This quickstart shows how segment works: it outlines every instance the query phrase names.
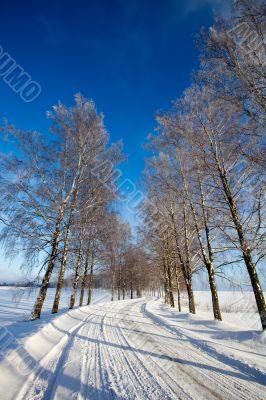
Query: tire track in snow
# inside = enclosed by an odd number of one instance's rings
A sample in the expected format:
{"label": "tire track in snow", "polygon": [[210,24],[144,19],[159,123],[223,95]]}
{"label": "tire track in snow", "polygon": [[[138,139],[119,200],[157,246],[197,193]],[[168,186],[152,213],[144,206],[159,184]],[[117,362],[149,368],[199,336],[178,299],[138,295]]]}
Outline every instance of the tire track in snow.
{"label": "tire track in snow", "polygon": [[[153,394],[153,396],[148,399],[160,399],[162,398],[167,399],[180,398],[187,400],[191,398],[176,381],[171,378],[166,382],[162,377],[165,373],[160,365],[156,364],[150,356],[144,355],[143,347],[146,340],[142,337],[145,335],[142,335],[141,342],[144,342],[140,347],[139,344],[140,335],[133,335],[138,336],[137,345],[132,338],[132,332],[130,335],[130,339],[125,333],[125,327],[119,324],[118,326],[126,344],[131,350],[134,356],[137,361],[136,365],[140,364],[148,375],[150,380],[152,380],[152,385],[156,385],[157,387]],[[132,306],[128,308],[129,312],[135,305]],[[143,381],[139,380],[140,385],[143,385]],[[157,373],[155,374],[150,372],[152,371]],[[146,397],[142,397],[145,399]]]}
{"label": "tire track in snow", "polygon": [[[205,376],[205,380],[213,382],[214,388],[217,387],[221,389],[223,393],[223,397],[228,396],[225,398],[232,398],[232,394],[235,394],[235,398],[237,399],[241,398],[246,400],[255,399],[263,399],[259,394],[259,398],[255,393],[259,389],[256,387],[255,391],[249,387],[247,387],[240,381],[231,377],[225,377],[223,373],[219,372],[218,370],[224,369],[225,365],[222,363],[218,363],[214,364],[216,360],[209,357],[197,348],[192,348],[185,343],[181,347],[186,349],[186,354],[190,356],[190,360],[196,363],[200,364],[206,368],[206,366],[210,366],[208,373],[204,373],[204,371],[200,371],[196,368],[194,366],[190,366],[191,369],[195,371],[197,375],[203,375],[199,381],[199,382],[203,382]],[[227,372],[239,372],[235,371],[229,365],[230,371],[227,368]],[[180,340],[184,340],[183,335],[179,335]],[[213,366],[217,370],[212,371]],[[164,328],[160,325],[159,323],[160,328]],[[166,344],[166,349],[169,346]],[[178,347],[175,349],[178,350]]]}
{"label": "tire track in snow", "polygon": [[[157,398],[171,399],[154,378],[147,368],[147,366],[142,363],[136,355],[135,352],[126,340],[118,321],[117,312],[115,319],[112,312],[110,316],[109,315],[110,324],[105,324],[105,337],[108,342],[113,341],[116,345],[120,346],[119,351],[119,362],[120,370],[116,367],[116,373],[119,377],[123,373],[123,377],[127,377],[125,384],[130,388],[128,396],[129,399],[153,399]],[[129,310],[129,306],[122,303],[118,311],[123,314]],[[112,356],[115,364],[118,363],[114,353]],[[154,397],[154,393],[156,393],[156,397]]]}
{"label": "tire track in snow", "polygon": [[[213,398],[217,399],[222,398],[210,388],[197,380],[191,375],[191,371],[184,367],[184,366],[178,359],[178,370],[173,371],[173,373],[169,373],[176,365],[169,366],[170,362],[176,362],[176,352],[173,356],[173,347],[161,346],[157,341],[153,339],[153,335],[158,334],[153,332],[143,331],[138,323],[134,322],[134,325],[138,327],[139,337],[132,340],[132,336],[127,340],[131,341],[132,345],[138,347],[139,356],[140,356],[146,364],[149,359],[149,364],[156,373],[156,379],[161,382],[161,385],[171,389],[172,396],[171,399],[179,398],[180,399],[197,399],[201,398],[205,399],[207,394],[208,400]],[[200,388],[203,397],[199,397],[199,393],[198,391],[196,397],[193,396],[189,389],[196,385],[201,387]],[[141,340],[145,343],[139,347],[139,338],[147,337]],[[147,353],[151,352],[149,357],[147,360]],[[142,348],[146,345],[146,349]],[[158,353],[154,353],[155,349]],[[141,313],[139,309],[140,317]]]}
{"label": "tire track in snow", "polygon": [[[86,349],[83,355],[82,365],[81,370],[81,381],[80,390],[78,395],[77,400],[83,400],[87,399],[89,388],[93,384],[97,383],[97,375],[96,371],[97,357],[97,344],[94,342],[90,342],[90,337],[97,337],[98,333],[97,332],[99,315],[97,314],[94,319],[92,324],[91,329],[88,330],[87,335],[88,342],[86,346]],[[94,371],[94,376],[92,379],[92,371]],[[90,383],[91,380],[91,385]]]}
{"label": "tire track in snow", "polygon": [[[179,389],[178,396],[183,399],[190,398],[207,398],[209,399],[214,398],[222,398],[216,391],[204,383],[206,380],[198,380],[195,376],[191,374],[191,366],[188,367],[182,363],[182,359],[177,359],[176,351],[173,352],[173,347],[170,347],[166,344],[159,343],[152,337],[157,333],[146,331],[142,331],[140,327],[138,327],[141,337],[146,335],[149,339],[146,340],[146,344],[151,346],[147,349],[151,351],[150,361],[154,364],[154,368],[159,371],[162,378],[168,386],[172,387],[173,392]],[[193,393],[188,389],[196,387],[201,391],[201,396],[198,391],[195,396],[195,390]],[[167,341],[174,338],[169,336],[164,338]],[[175,364],[170,365],[171,361]],[[178,369],[176,364],[178,360]],[[154,353],[155,349],[158,353]],[[207,383],[209,381],[207,376]],[[179,384],[177,382],[177,376],[178,380]],[[140,349],[141,352],[143,349]]]}
{"label": "tire track in snow", "polygon": [[224,399],[261,400],[265,398],[263,391],[253,382],[246,382],[236,376],[229,376],[224,373],[242,374],[237,368],[223,363],[191,342],[194,338],[187,337],[171,325],[171,322],[151,311],[147,305],[153,304],[153,300],[138,300],[105,303],[74,311],[83,312],[87,315],[59,339],[55,346],[40,360],[39,368],[30,375],[15,398],[19,400],[53,400],[72,399],[83,400],[88,399],[99,400],[122,399],[133,400],[190,399]]}
{"label": "tire track in snow", "polygon": [[[56,380],[53,393],[48,392],[49,397],[46,400],[59,399],[65,399],[69,397],[69,390],[67,383],[68,379],[71,379],[72,383],[71,390],[71,397],[77,399],[86,399],[89,392],[89,399],[92,396],[100,400],[104,399],[105,390],[104,389],[106,385],[101,369],[101,357],[98,339],[100,336],[100,326],[102,317],[102,313],[105,313],[105,309],[106,303],[102,303],[100,309],[94,305],[90,306],[91,314],[89,319],[86,319],[84,324],[77,334],[75,340],[70,348],[66,358],[66,361],[60,371],[60,373]],[[82,334],[81,329],[84,329],[84,334]],[[87,332],[85,330],[87,326]]]}
{"label": "tire track in snow", "polygon": [[[100,342],[103,341],[102,334],[102,328],[105,316],[109,310],[107,311],[104,309],[100,310],[100,314],[96,314],[93,323],[93,329],[87,333],[87,338],[88,342],[82,363],[81,378],[82,383],[80,389],[77,399],[82,400],[89,398],[96,398],[100,400],[116,398],[112,396],[112,389],[110,386],[110,377],[107,373],[107,369],[110,362],[109,359],[105,360],[103,353],[105,345]],[[110,308],[111,304],[109,301],[106,305]]]}
{"label": "tire track in snow", "polygon": [[56,378],[55,372],[59,364],[61,366],[65,359],[66,355],[65,355],[74,340],[77,333],[86,323],[93,314],[94,313],[90,313],[81,321],[75,325],[66,333],[62,336],[59,340],[41,360],[39,360],[39,366],[36,370],[31,373],[16,396],[16,400],[41,400],[49,398],[46,392],[49,385],[49,378],[50,376],[50,381]]}
{"label": "tire track in snow", "polygon": [[[202,380],[210,380],[215,384],[214,389],[218,387],[224,392],[228,399],[231,399],[234,394],[236,399],[251,400],[264,400],[264,390],[252,382],[246,383],[243,379],[231,376],[227,376],[218,370],[223,370],[232,374],[242,372],[232,366],[221,362],[209,354],[204,352],[201,348],[197,347],[190,342],[189,345],[183,341],[191,339],[182,334],[176,329],[169,324],[162,318],[147,310],[146,304],[144,302],[142,309],[143,315],[148,318],[161,330],[163,330],[173,335],[178,339],[181,339],[183,343],[181,347],[186,349],[186,354],[190,354],[190,360],[197,363],[205,366],[209,366],[208,373],[204,373],[201,369],[200,374],[203,375]],[[169,345],[166,343],[166,347],[170,350]],[[196,368],[192,366],[189,367],[195,370]],[[197,369],[197,375],[199,372],[197,367]],[[215,367],[215,371],[211,369]],[[243,378],[246,376],[243,373]]]}
{"label": "tire track in snow", "polygon": [[94,325],[94,320],[98,317],[92,312],[85,320],[83,325],[79,328],[71,342],[69,342],[63,353],[60,361],[57,365],[57,367],[53,374],[52,378],[42,400],[50,400],[60,398],[64,398],[64,392],[66,391],[68,378],[72,380],[72,392],[75,388],[76,394],[80,393],[82,385],[82,369],[85,362],[85,354],[88,348],[87,339],[92,333]]}
{"label": "tire track in snow", "polygon": [[[117,305],[113,305],[105,314],[102,319],[101,324],[101,337],[102,347],[101,345],[103,362],[106,367],[109,385],[110,398],[115,397],[122,396],[122,398],[132,398],[130,395],[133,386],[132,382],[128,381],[128,374],[127,370],[124,365],[123,361],[123,357],[121,357],[121,349],[113,346],[117,346],[119,342],[119,337],[115,333],[114,328],[111,321],[112,309]],[[106,318],[110,318],[110,323],[106,323]],[[121,375],[123,375],[123,380],[121,379]]]}
{"label": "tire track in snow", "polygon": [[[109,302],[108,310],[104,310],[104,314],[99,316],[98,326],[98,334],[93,338],[97,340],[96,348],[97,346],[97,354],[95,370],[98,368],[98,373],[99,387],[101,387],[101,395],[98,400],[105,399],[111,399],[116,398],[112,383],[112,363],[110,357],[106,356],[106,345],[104,342],[103,331],[103,327],[106,315],[112,306]],[[89,383],[93,386],[95,379]],[[90,398],[89,393],[88,394],[88,398]]]}

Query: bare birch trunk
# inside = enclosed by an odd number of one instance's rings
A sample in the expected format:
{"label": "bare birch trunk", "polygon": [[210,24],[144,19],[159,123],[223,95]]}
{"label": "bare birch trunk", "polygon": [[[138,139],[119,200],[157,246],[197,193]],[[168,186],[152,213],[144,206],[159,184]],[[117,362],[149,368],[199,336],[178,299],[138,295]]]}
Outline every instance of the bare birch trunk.
{"label": "bare birch trunk", "polygon": [[137,295],[138,298],[142,297],[142,294],[140,282],[138,282]]}
{"label": "bare birch trunk", "polygon": [[132,274],[131,274],[130,289],[130,297],[132,300],[134,296],[133,293],[133,287]]}
{"label": "bare birch trunk", "polygon": [[194,223],[201,251],[204,264],[207,270],[212,298],[212,304],[214,319],[218,320],[222,320],[220,309],[218,294],[215,278],[215,273],[213,252],[212,247],[211,240],[209,232],[209,225],[206,210],[205,200],[204,198],[202,184],[198,168],[197,169],[197,175],[200,192],[201,206],[203,215],[203,219],[205,232],[207,244],[207,251],[205,249],[199,226],[197,214],[194,205],[188,192],[185,175],[183,172],[182,167],[181,169],[182,175],[184,182],[185,189],[187,198],[188,198],[190,206],[194,220]]}
{"label": "bare birch trunk", "polygon": [[188,239],[187,218],[186,205],[184,200],[183,207],[184,227],[185,248],[186,254],[186,265],[185,269],[186,281],[187,291],[189,303],[189,309],[190,313],[195,314],[196,312],[194,297],[194,294],[192,280],[192,271],[190,257]]}
{"label": "bare birch trunk", "polygon": [[163,263],[164,279],[164,294],[165,302],[166,304],[170,303],[169,294],[168,284],[167,269],[165,261],[165,259],[163,259]]}
{"label": "bare birch trunk", "polygon": [[122,294],[123,300],[125,300],[126,294],[125,282],[123,282]]}
{"label": "bare birch trunk", "polygon": [[210,289],[211,289],[212,301],[213,310],[214,318],[217,320],[222,320],[222,316],[221,315],[219,301],[217,289],[215,278],[215,272],[213,264],[210,263],[208,267],[208,273]]}
{"label": "bare birch trunk", "polygon": [[118,282],[117,293],[118,291],[118,300],[122,299],[121,298],[121,267],[119,267],[119,271]]}
{"label": "bare birch trunk", "polygon": [[188,277],[190,278],[187,278],[186,285],[188,297],[189,303],[189,312],[193,314],[196,314],[195,302],[194,298],[194,294],[192,284],[192,277]]}
{"label": "bare birch trunk", "polygon": [[61,262],[61,266],[58,278],[56,292],[53,305],[52,312],[53,313],[57,313],[59,308],[60,299],[61,295],[61,291],[63,286],[64,278],[66,267],[67,257],[70,239],[71,227],[72,227],[74,210],[76,205],[77,195],[78,194],[77,189],[74,193],[73,199],[70,210],[69,218],[66,230],[66,234],[65,238],[64,245]]}
{"label": "bare birch trunk", "polygon": [[[188,258],[185,263],[185,261],[182,254],[180,249],[178,232],[177,231],[173,213],[171,213],[171,215],[174,231],[174,235],[176,243],[176,247],[177,253],[185,283],[188,296],[189,304],[189,312],[193,314],[195,314],[196,313],[194,297],[192,282],[192,272],[190,263]],[[186,224],[186,214],[184,213],[185,234],[186,252],[188,253],[187,239]]]}
{"label": "bare birch trunk", "polygon": [[167,271],[168,280],[169,296],[169,302],[171,307],[175,307],[173,291],[172,283],[171,268],[168,262]]}
{"label": "bare birch trunk", "polygon": [[243,229],[238,217],[238,213],[237,208],[233,200],[232,202],[231,211],[238,235],[244,261],[250,278],[253,290],[255,297],[258,310],[260,317],[263,331],[266,329],[266,305],[264,296],[262,288],[257,274],[256,267],[252,259],[251,252],[244,235]]}
{"label": "bare birch trunk", "polygon": [[111,301],[114,301],[114,274],[112,274],[112,281],[111,296]]}
{"label": "bare birch trunk", "polygon": [[77,264],[75,274],[74,281],[73,283],[69,309],[73,309],[74,305],[75,305],[76,295],[76,291],[78,284],[80,276],[82,262],[83,246],[83,240],[81,237],[80,242],[78,256]]}
{"label": "bare birch trunk", "polygon": [[177,289],[178,301],[178,309],[180,313],[181,311],[181,302],[180,287],[178,275],[177,271],[177,267],[175,264],[175,271],[176,285]]}
{"label": "bare birch trunk", "polygon": [[53,243],[52,248],[52,250],[47,269],[43,278],[41,287],[31,315],[31,320],[39,319],[41,315],[41,312],[46,295],[51,275],[53,271],[55,263],[56,258],[58,253],[58,249],[60,234],[61,223],[63,218],[64,212],[64,208],[62,204],[56,226]]}
{"label": "bare birch trunk", "polygon": [[90,251],[90,243],[88,243],[86,255],[84,271],[82,278],[81,289],[80,297],[80,301],[79,305],[82,306],[83,304],[84,295],[86,283],[88,270],[89,263]]}
{"label": "bare birch trunk", "polygon": [[255,297],[258,310],[263,330],[266,330],[266,304],[263,292],[258,275],[257,276],[256,266],[252,259],[251,251],[245,236],[243,226],[240,221],[237,206],[233,198],[230,188],[228,184],[226,172],[223,172],[219,163],[216,153],[215,154],[215,159],[224,190],[229,206],[231,214],[238,236],[240,245],[244,260],[250,279]]}
{"label": "bare birch trunk", "polygon": [[91,263],[89,279],[88,296],[87,306],[88,305],[92,304],[91,303],[93,289],[94,275],[94,249],[92,252]]}

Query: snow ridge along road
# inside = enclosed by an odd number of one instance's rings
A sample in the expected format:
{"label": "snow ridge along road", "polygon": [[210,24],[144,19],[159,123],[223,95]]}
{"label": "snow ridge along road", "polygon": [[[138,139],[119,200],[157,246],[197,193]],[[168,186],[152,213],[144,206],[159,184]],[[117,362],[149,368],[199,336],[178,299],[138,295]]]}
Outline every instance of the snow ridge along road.
{"label": "snow ridge along road", "polygon": [[[236,355],[241,351],[242,357],[237,358],[216,341],[198,339],[196,328],[193,332],[182,326],[182,320],[176,310],[171,310],[160,301],[153,298],[142,299],[103,303],[77,308],[53,318],[30,336],[20,341],[24,356],[22,357],[21,349],[6,348],[5,356],[0,363],[0,398],[6,400],[91,399],[103,400],[112,399],[220,399],[232,399],[261,400],[266,399],[265,392],[266,372],[251,362],[252,356],[256,359],[256,352],[250,348],[241,346]],[[248,363],[243,357],[244,352],[248,353]],[[30,327],[31,322],[23,323]]]}

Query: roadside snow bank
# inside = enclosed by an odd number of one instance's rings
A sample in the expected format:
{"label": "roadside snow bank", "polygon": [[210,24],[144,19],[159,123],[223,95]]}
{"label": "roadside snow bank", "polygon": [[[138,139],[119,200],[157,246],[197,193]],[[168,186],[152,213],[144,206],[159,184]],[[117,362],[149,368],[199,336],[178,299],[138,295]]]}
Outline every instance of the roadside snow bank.
{"label": "roadside snow bank", "polygon": [[233,360],[243,363],[253,368],[266,372],[266,332],[262,333],[261,330],[254,330],[250,328],[243,329],[243,326],[237,324],[237,319],[234,323],[225,321],[214,321],[211,314],[206,316],[207,313],[199,311],[196,315],[182,312],[181,313],[165,304],[160,299],[158,301],[147,303],[146,310],[147,316],[154,320],[158,325],[163,326],[170,331],[175,333],[179,338],[182,336],[208,354],[213,354],[216,358],[223,357],[228,357]]}

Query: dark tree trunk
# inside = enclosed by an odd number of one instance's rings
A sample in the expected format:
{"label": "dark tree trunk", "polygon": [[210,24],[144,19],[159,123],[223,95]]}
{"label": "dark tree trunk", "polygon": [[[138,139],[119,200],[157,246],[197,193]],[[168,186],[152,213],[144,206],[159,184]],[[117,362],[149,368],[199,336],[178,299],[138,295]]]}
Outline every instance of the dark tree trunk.
{"label": "dark tree trunk", "polygon": [[67,258],[70,239],[71,229],[73,221],[74,211],[76,205],[77,195],[77,189],[74,193],[73,199],[70,210],[69,218],[66,230],[66,234],[65,238],[64,245],[61,262],[61,266],[58,278],[56,291],[52,310],[52,313],[56,313],[58,312],[61,294],[61,292],[63,285],[66,267]]}
{"label": "dark tree trunk", "polygon": [[130,297],[132,300],[134,296],[133,293],[133,285],[132,276],[131,274],[130,288]]}
{"label": "dark tree trunk", "polygon": [[169,299],[170,305],[171,307],[175,307],[174,301],[174,297],[172,283],[171,268],[169,264],[168,263],[167,270],[168,281],[169,295]]}
{"label": "dark tree trunk", "polygon": [[119,267],[119,271],[118,282],[117,293],[118,291],[118,300],[122,299],[121,298],[121,267]]}
{"label": "dark tree trunk", "polygon": [[188,277],[186,281],[186,287],[188,296],[189,306],[189,312],[193,314],[196,314],[196,310],[195,306],[194,295],[192,283],[192,277]]}
{"label": "dark tree trunk", "polygon": [[212,297],[212,302],[214,318],[217,320],[223,321],[222,320],[222,319],[219,302],[218,294],[215,277],[215,273],[214,268],[212,264],[209,264],[207,268],[208,272],[209,283]]}
{"label": "dark tree trunk", "polygon": [[93,289],[94,275],[94,249],[92,252],[91,263],[89,279],[88,296],[87,306],[88,305],[92,304],[91,303]]}
{"label": "dark tree trunk", "polygon": [[137,296],[138,298],[142,297],[142,294],[141,287],[140,283],[138,283],[137,292]]}
{"label": "dark tree trunk", "polygon": [[[195,226],[197,233],[199,241],[204,263],[206,267],[208,274],[210,288],[212,296],[212,303],[214,319],[222,321],[222,319],[219,302],[218,292],[217,289],[215,277],[214,256],[211,240],[210,233],[208,216],[208,212],[206,208],[204,196],[203,191],[202,182],[199,171],[197,168],[197,173],[198,181],[200,192],[201,205],[203,216],[204,226],[207,244],[207,251],[205,251],[202,238],[200,232],[199,226],[196,213],[192,202],[190,202],[192,211],[194,216]],[[208,257],[206,256],[208,251]]]}
{"label": "dark tree trunk", "polygon": [[[171,214],[174,230],[174,235],[176,243],[176,248],[177,254],[181,268],[181,269],[185,283],[188,296],[189,306],[189,312],[195,315],[196,311],[194,297],[192,282],[192,272],[190,262],[188,258],[185,263],[185,261],[181,252],[180,246],[179,243],[179,237],[174,218],[174,214]],[[187,235],[186,233],[185,241],[187,242]]]}
{"label": "dark tree trunk", "polygon": [[61,223],[63,218],[64,210],[63,206],[62,205],[60,212],[59,217],[57,221],[52,248],[51,254],[47,268],[45,274],[43,278],[42,283],[37,300],[36,300],[33,311],[31,315],[31,320],[39,319],[41,315],[41,312],[46,295],[51,275],[53,271],[58,252],[58,248],[60,235],[60,231]]}
{"label": "dark tree trunk", "polygon": [[72,309],[74,308],[76,297],[76,291],[78,284],[80,276],[81,270],[82,261],[83,247],[83,239],[81,238],[80,240],[78,256],[77,263],[74,280],[72,288],[72,291],[70,300],[70,304],[69,308]]}
{"label": "dark tree trunk", "polygon": [[86,284],[88,269],[89,264],[90,250],[90,243],[88,243],[86,255],[86,257],[84,271],[82,278],[81,286],[80,301],[79,305],[82,306],[83,304],[84,295]]}
{"label": "dark tree trunk", "polygon": [[[246,239],[244,232],[243,227],[239,219],[238,209],[228,184],[227,179],[226,173],[223,173],[220,167],[218,165],[220,176],[230,209],[232,217],[238,236],[240,245],[244,260],[250,279],[255,297],[258,310],[260,317],[262,328],[264,331],[266,328],[266,304],[263,292],[258,275],[257,276],[256,266],[252,260],[251,251]],[[215,162],[218,163],[218,160]]]}
{"label": "dark tree trunk", "polygon": [[111,297],[111,301],[114,301],[114,274],[112,274],[112,282]]}
{"label": "dark tree trunk", "polygon": [[180,313],[181,311],[181,301],[180,286],[178,276],[177,270],[177,266],[175,264],[175,272],[176,284],[178,299],[178,309]]}
{"label": "dark tree trunk", "polygon": [[167,305],[170,301],[169,296],[168,282],[167,273],[167,269],[166,265],[165,260],[163,260],[164,276],[164,292],[165,302]]}

